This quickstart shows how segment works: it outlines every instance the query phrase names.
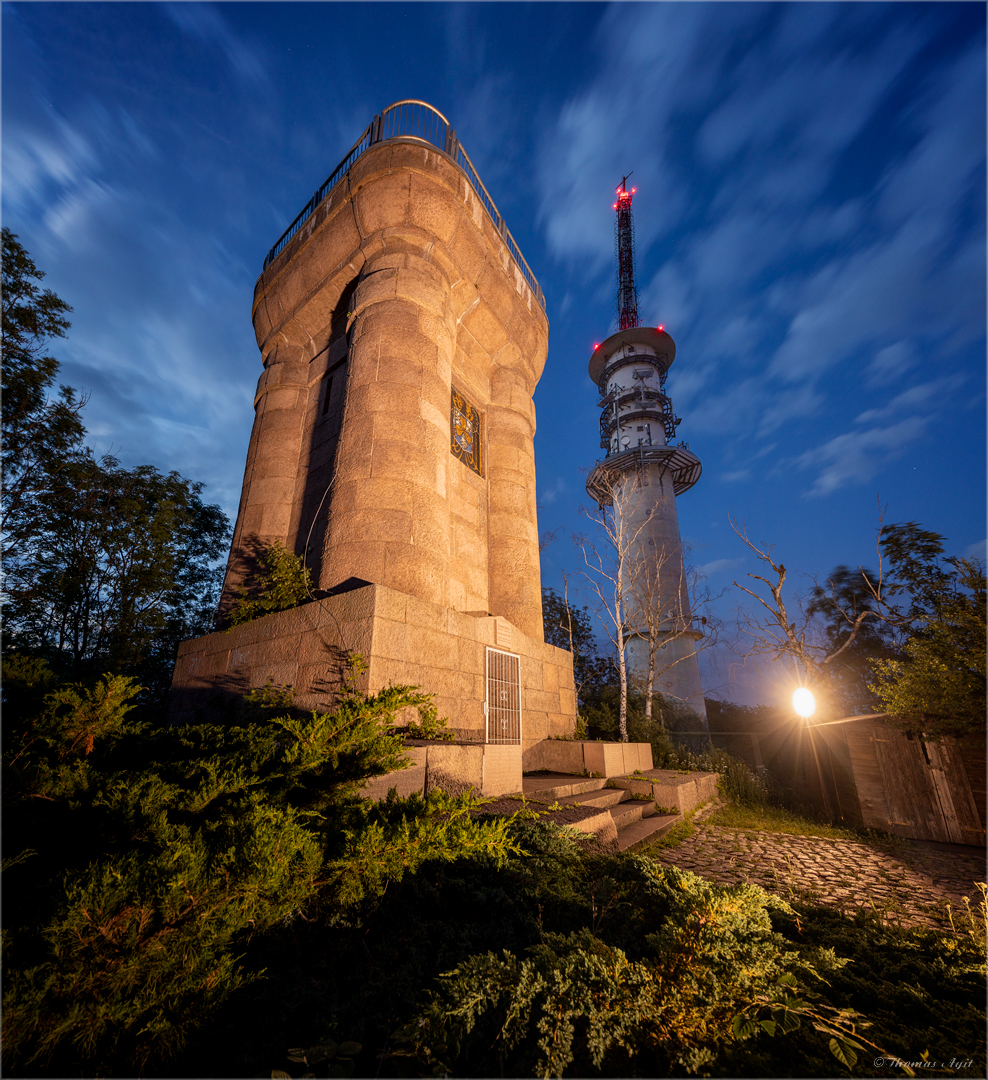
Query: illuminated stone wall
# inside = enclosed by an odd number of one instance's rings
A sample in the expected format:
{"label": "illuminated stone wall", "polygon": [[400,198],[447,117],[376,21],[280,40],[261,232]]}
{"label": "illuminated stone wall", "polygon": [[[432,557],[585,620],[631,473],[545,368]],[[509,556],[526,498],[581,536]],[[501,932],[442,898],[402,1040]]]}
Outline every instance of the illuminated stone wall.
{"label": "illuminated stone wall", "polygon": [[[259,278],[252,317],[264,365],[255,400],[256,413],[223,602],[228,607],[259,549],[277,539],[306,558],[318,589],[329,590],[352,578],[377,584],[459,611],[502,615],[532,639],[542,636],[534,455],[535,412],[532,397],[547,355],[547,318],[464,174],[443,153],[416,141],[393,140],[369,149]],[[450,394],[455,388],[479,414],[480,472],[454,452]]]}

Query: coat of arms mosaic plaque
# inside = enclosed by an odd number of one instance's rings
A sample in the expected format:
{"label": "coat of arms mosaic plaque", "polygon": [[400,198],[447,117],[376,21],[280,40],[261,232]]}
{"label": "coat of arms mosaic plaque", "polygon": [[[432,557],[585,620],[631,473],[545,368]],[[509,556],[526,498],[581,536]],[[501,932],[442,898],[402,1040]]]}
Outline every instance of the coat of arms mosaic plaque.
{"label": "coat of arms mosaic plaque", "polygon": [[481,413],[456,388],[452,386],[450,413],[451,453],[476,473],[482,476],[481,443],[482,430]]}

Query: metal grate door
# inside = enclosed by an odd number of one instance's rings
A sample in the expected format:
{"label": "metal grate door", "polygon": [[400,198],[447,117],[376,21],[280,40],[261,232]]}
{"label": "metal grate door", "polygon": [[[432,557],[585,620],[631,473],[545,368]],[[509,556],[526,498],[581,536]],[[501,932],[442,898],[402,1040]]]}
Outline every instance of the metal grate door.
{"label": "metal grate door", "polygon": [[486,676],[487,698],[484,705],[486,721],[486,743],[491,744],[521,744],[521,709],[520,656],[487,647],[486,652]]}

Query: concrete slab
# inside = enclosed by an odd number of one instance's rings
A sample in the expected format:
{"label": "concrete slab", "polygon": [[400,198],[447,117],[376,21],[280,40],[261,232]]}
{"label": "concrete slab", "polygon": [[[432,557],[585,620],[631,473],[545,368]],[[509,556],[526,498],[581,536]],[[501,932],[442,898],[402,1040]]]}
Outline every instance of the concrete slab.
{"label": "concrete slab", "polygon": [[522,792],[526,798],[549,802],[569,796],[600,790],[604,787],[604,780],[600,778],[585,778],[559,773],[523,777]]}
{"label": "concrete slab", "polygon": [[407,769],[389,773],[368,782],[364,787],[361,793],[363,798],[379,801],[386,800],[391,789],[395,789],[398,796],[403,798],[413,794],[424,795],[426,779],[426,767],[424,764]]}
{"label": "concrete slab", "polygon": [[609,811],[614,819],[619,832],[634,823],[655,814],[655,803],[639,800],[629,800],[610,807]]}

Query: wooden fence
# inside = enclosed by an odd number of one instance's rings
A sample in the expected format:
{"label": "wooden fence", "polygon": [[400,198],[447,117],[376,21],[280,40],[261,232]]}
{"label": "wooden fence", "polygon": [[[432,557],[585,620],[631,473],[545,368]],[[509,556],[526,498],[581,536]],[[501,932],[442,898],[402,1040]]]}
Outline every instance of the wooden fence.
{"label": "wooden fence", "polygon": [[746,761],[754,770],[766,771],[798,800],[839,822],[877,829],[907,838],[985,847],[986,834],[986,743],[976,736],[928,741],[904,734],[880,718],[863,718],[819,725],[786,722],[761,732],[709,733],[713,744]]}

